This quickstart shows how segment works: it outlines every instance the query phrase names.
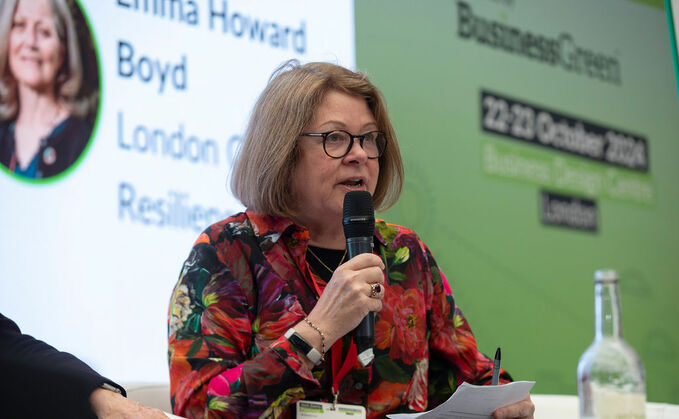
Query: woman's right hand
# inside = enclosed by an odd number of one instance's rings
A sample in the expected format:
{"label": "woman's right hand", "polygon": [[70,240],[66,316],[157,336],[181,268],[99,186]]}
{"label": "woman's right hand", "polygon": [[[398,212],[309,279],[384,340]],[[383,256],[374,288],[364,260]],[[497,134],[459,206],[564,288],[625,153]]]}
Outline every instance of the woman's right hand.
{"label": "woman's right hand", "polygon": [[[380,311],[382,307],[382,299],[384,295],[384,265],[382,261],[377,255],[367,253],[356,256],[338,267],[329,281],[316,305],[308,316],[309,321],[321,330],[325,337],[325,351],[329,350],[334,342],[355,328],[370,311]],[[303,321],[297,324],[295,328],[307,341],[320,351],[321,347],[320,334]],[[375,297],[371,297],[373,284],[380,284],[380,291]]]}

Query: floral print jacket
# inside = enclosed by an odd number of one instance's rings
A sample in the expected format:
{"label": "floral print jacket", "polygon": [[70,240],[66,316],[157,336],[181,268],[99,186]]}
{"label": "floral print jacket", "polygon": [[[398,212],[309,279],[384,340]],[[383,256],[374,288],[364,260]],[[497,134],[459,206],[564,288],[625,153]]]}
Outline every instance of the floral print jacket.
{"label": "floral print jacket", "polygon": [[[284,333],[313,309],[318,297],[311,284],[305,258],[309,232],[286,218],[264,216],[248,211],[212,225],[200,235],[182,269],[171,299],[169,314],[169,360],[173,413],[188,417],[294,417],[295,403],[301,399],[332,401],[330,356],[320,365],[310,370],[284,337]],[[493,362],[478,351],[475,339],[430,251],[411,230],[377,220],[375,231],[376,253],[384,259],[386,283],[382,310],[376,314],[374,361],[368,368],[357,364],[339,383],[339,402],[366,406],[368,417],[383,417],[386,413],[428,410],[445,401],[462,382],[485,384],[490,382]],[[505,382],[512,379],[502,370],[501,379]],[[350,341],[346,336],[342,341],[346,352]],[[322,289],[324,280],[315,277]]]}

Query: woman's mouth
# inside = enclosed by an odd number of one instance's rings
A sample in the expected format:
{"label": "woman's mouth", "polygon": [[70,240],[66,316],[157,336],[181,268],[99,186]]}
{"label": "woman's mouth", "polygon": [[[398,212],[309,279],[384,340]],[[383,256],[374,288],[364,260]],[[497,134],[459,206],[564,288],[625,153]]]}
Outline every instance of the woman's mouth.
{"label": "woman's mouth", "polygon": [[355,178],[357,179],[348,179],[340,183],[342,185],[350,187],[362,187],[364,184],[363,180],[359,178]]}

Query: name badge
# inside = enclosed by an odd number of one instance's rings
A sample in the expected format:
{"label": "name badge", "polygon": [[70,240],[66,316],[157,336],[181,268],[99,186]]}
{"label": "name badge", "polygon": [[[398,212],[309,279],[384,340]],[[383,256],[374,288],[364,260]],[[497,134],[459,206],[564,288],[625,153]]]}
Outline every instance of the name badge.
{"label": "name badge", "polygon": [[302,400],[296,403],[296,408],[297,412],[296,417],[298,419],[322,418],[323,419],[343,419],[347,418],[358,419],[366,419],[366,411],[364,407],[359,405],[339,404],[333,405],[332,403],[328,403]]}

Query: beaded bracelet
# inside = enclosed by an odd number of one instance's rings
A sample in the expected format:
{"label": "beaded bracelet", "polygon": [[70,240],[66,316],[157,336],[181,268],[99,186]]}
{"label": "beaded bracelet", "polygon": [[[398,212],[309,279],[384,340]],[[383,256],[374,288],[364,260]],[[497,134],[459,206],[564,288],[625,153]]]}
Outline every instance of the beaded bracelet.
{"label": "beaded bracelet", "polygon": [[321,361],[324,361],[326,352],[325,345],[325,337],[322,331],[309,320],[308,317],[305,317],[304,320],[308,325],[318,332],[321,338]]}

